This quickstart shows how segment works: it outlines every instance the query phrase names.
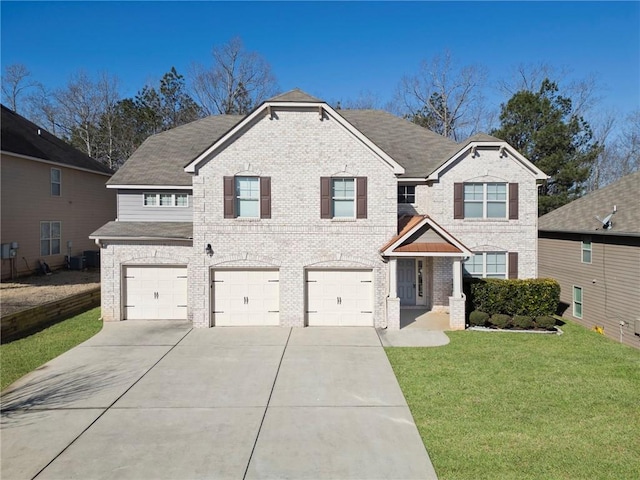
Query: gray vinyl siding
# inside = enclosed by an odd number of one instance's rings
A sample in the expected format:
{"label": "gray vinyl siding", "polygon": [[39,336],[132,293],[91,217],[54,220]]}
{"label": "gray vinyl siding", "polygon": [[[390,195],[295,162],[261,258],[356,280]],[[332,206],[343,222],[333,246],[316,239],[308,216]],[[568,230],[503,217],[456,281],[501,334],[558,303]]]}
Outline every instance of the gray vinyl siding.
{"label": "gray vinyl siding", "polygon": [[[193,200],[192,192],[189,190],[119,190],[117,195],[118,201],[118,221],[144,221],[193,222],[193,212],[192,208]],[[143,193],[188,193],[188,207],[156,207],[144,206],[143,199]]]}
{"label": "gray vinyl siding", "polygon": [[[622,343],[640,348],[640,337],[634,334],[634,321],[640,317],[640,238],[634,237],[591,235],[592,247],[592,264],[582,263],[581,243],[584,236],[577,234],[558,234],[540,231],[539,240],[539,277],[555,278],[561,285],[561,302],[569,305],[562,315],[591,329],[596,325],[603,326],[605,335],[619,341],[621,332],[620,321],[626,322],[622,329]],[[573,286],[582,287],[583,305],[582,319],[577,319],[572,315]]]}

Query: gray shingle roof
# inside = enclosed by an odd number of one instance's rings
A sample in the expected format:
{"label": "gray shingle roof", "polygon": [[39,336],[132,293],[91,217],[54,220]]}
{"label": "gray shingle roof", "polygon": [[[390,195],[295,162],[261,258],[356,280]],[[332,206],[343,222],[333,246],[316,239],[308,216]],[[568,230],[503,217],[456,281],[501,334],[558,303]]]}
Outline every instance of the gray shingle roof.
{"label": "gray shingle roof", "polygon": [[114,173],[107,166],[92,158],[3,105],[1,105],[1,150],[49,161],[68,166],[106,174]]}
{"label": "gray shingle roof", "polygon": [[298,102],[319,103],[323,101],[308,94],[297,88],[284,93],[273,97],[267,100],[267,102]]}
{"label": "gray shingle roof", "polygon": [[[543,216],[538,219],[538,230],[545,231],[586,233],[612,235],[619,235],[640,236],[640,171],[626,176],[612,184],[588,194]],[[617,208],[617,212],[612,216],[612,228],[607,230],[602,228],[602,223],[595,218],[596,214],[602,219],[612,212],[614,204]]]}
{"label": "gray shingle roof", "polygon": [[192,222],[129,222],[111,221],[101,227],[90,235],[92,239],[97,238],[101,239],[118,238],[126,238],[131,237],[132,239],[147,238],[178,239],[176,240],[192,239],[193,233],[193,226]]}
{"label": "gray shingle roof", "polygon": [[107,183],[113,185],[165,185],[188,186],[192,185],[191,175],[184,172],[184,167],[235,125],[244,117],[239,115],[216,115],[201,119],[149,137],[113,176]]}
{"label": "gray shingle roof", "polygon": [[338,113],[396,161],[405,168],[404,177],[425,177],[434,170],[460,148],[454,141],[385,111],[377,110],[339,110]]}

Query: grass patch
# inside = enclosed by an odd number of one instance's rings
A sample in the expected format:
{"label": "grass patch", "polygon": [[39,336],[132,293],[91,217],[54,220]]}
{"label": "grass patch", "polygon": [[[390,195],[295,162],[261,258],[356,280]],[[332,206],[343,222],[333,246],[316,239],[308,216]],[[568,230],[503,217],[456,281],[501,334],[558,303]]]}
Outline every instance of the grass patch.
{"label": "grass patch", "polygon": [[0,390],[4,390],[8,385],[47,362],[88,339],[100,331],[103,323],[100,319],[100,308],[97,307],[86,312],[58,323],[27,337],[8,343],[0,345]]}
{"label": "grass patch", "polygon": [[436,348],[387,348],[386,351],[440,480],[465,479],[636,479],[640,470],[640,351],[613,341],[568,321],[562,328],[565,333],[560,336],[476,332],[472,331],[448,332],[451,342],[447,346]]}

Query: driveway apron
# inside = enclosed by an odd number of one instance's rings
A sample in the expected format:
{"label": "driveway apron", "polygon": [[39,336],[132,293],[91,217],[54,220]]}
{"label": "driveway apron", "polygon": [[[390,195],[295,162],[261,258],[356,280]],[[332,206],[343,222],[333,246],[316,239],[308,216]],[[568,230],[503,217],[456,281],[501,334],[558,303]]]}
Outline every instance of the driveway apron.
{"label": "driveway apron", "polygon": [[105,325],[101,333],[21,379],[2,394],[1,479],[10,479],[343,479],[436,479],[435,472],[374,328],[282,328],[278,327],[193,329],[185,322],[123,322]]}

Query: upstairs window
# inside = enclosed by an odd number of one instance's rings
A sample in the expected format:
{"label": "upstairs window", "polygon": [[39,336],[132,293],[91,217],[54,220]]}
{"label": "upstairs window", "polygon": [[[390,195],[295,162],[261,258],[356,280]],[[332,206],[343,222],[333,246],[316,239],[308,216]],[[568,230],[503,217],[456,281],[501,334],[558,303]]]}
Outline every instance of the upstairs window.
{"label": "upstairs window", "polygon": [[188,194],[184,193],[145,193],[143,196],[143,205],[151,207],[188,207]]}
{"label": "upstairs window", "polygon": [[61,170],[57,168],[51,168],[50,177],[50,188],[51,196],[61,196]]}
{"label": "upstairs window", "polygon": [[334,178],[332,181],[332,210],[334,218],[355,218],[355,183],[353,178]]}
{"label": "upstairs window", "polygon": [[57,221],[42,221],[40,224],[40,256],[47,256],[60,254],[61,244],[61,222]]}
{"label": "upstairs window", "polygon": [[454,219],[518,219],[519,200],[518,187],[517,183],[510,184],[493,182],[494,183],[454,183]]}
{"label": "upstairs window", "polygon": [[415,185],[398,185],[398,204],[415,204]]}
{"label": "upstairs window", "polygon": [[582,263],[589,264],[593,263],[592,262],[592,244],[590,239],[583,239],[581,243],[581,247]]}
{"label": "upstairs window", "polygon": [[271,181],[270,177],[247,176],[230,176],[223,178],[223,208],[224,218],[271,218]]}
{"label": "upstairs window", "polygon": [[321,186],[320,184],[321,196],[320,200],[321,208],[321,218],[332,219],[363,219],[367,218],[367,177],[321,177]]}
{"label": "upstairs window", "polygon": [[236,211],[238,217],[259,218],[259,202],[260,198],[259,177],[235,177],[236,202]]}

